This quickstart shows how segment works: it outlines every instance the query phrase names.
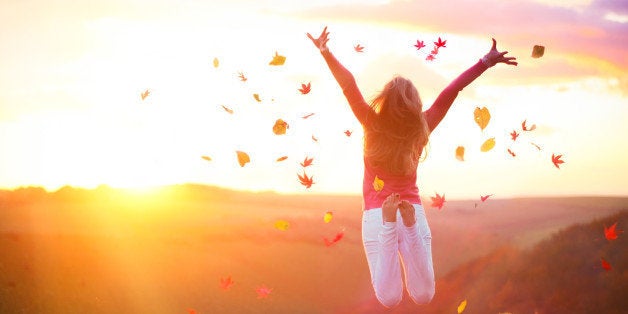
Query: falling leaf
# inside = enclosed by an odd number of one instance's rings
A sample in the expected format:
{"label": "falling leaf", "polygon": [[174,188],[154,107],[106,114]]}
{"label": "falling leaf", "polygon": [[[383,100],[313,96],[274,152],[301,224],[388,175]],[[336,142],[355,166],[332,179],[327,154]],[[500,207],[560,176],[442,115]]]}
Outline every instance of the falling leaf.
{"label": "falling leaf", "polygon": [[344,133],[347,137],[350,137],[352,135],[352,131],[348,130],[345,130]]}
{"label": "falling leaf", "polygon": [[509,154],[513,157],[516,157],[516,155],[509,147],[507,150]]}
{"label": "falling leaf", "polygon": [[197,313],[195,309],[188,309],[188,314],[197,314]]}
{"label": "falling leaf", "polygon": [[229,276],[225,278],[220,278],[220,287],[224,290],[228,290],[234,283],[234,282],[231,277],[232,276]]}
{"label": "falling leaf", "polygon": [[485,107],[482,108],[476,107],[474,111],[474,120],[479,127],[483,130],[485,129],[489,122],[491,118],[491,116],[489,110]]}
{"label": "falling leaf", "polygon": [[610,271],[612,268],[611,264],[602,258],[601,257],[601,262],[602,268],[606,271]]}
{"label": "falling leaf", "polygon": [[481,148],[480,148],[482,152],[487,152],[491,150],[495,145],[495,138],[493,137],[488,139],[481,145]]}
{"label": "falling leaf", "polygon": [[305,172],[303,172],[303,175],[296,174],[298,175],[298,178],[301,184],[305,186],[306,188],[310,188],[314,183],[313,180],[313,176],[309,178]]}
{"label": "falling leaf", "polygon": [[219,62],[218,58],[215,57],[213,60],[213,66],[216,68],[218,68],[219,64]]}
{"label": "falling leaf", "polygon": [[536,124],[534,124],[530,127],[528,128],[526,125],[527,120],[524,120],[522,123],[522,130],[525,131],[532,131],[536,129]]}
{"label": "falling leaf", "polygon": [[307,167],[311,165],[313,161],[313,158],[309,158],[306,156],[303,162],[300,163],[300,164],[303,168]]}
{"label": "falling leaf", "polygon": [[384,185],[384,181],[382,180],[376,175],[373,182],[373,186],[375,191],[379,192],[383,190]]}
{"label": "falling leaf", "polygon": [[455,153],[456,159],[458,159],[460,161],[464,161],[464,157],[465,149],[463,146],[458,146],[456,149]]}
{"label": "falling leaf", "polygon": [[433,61],[435,59],[434,55],[431,54],[427,56],[426,59],[428,61]]}
{"label": "falling leaf", "polygon": [[344,232],[338,232],[332,240],[330,240],[326,238],[324,238],[325,245],[328,247],[336,243],[342,239],[344,235]]}
{"label": "falling leaf", "polygon": [[438,49],[439,48],[435,46],[431,52],[430,53],[430,54],[435,56],[436,55],[437,55],[439,51]]}
{"label": "falling leaf", "polygon": [[534,45],[531,56],[534,58],[539,58],[543,56],[544,54],[545,47],[540,45]]}
{"label": "falling leaf", "polygon": [[354,50],[359,53],[362,53],[364,48],[363,46],[362,46],[358,43],[355,47],[354,45]]}
{"label": "falling leaf", "polygon": [[434,44],[437,48],[446,47],[445,44],[446,46],[446,40],[444,41],[442,41],[440,37],[438,37],[438,41],[436,42],[434,42]]}
{"label": "falling leaf", "polygon": [[261,101],[259,94],[255,93],[253,95],[254,99],[258,102],[262,102]]}
{"label": "falling leaf", "polygon": [[538,148],[536,149],[540,151],[542,150],[540,146],[538,144],[531,142],[529,143],[532,145],[536,148]]}
{"label": "falling leaf", "polygon": [[618,232],[620,233],[623,231],[618,231],[616,230],[617,222],[614,223],[614,224],[607,228],[608,227],[604,227],[604,232],[606,239],[610,241],[612,240],[616,240],[618,237]]}
{"label": "falling leaf", "polygon": [[281,156],[283,157],[279,157],[277,160],[276,158],[276,162],[280,162],[285,160],[288,159],[288,156]]}
{"label": "falling leaf", "polygon": [[280,66],[284,64],[286,59],[286,57],[278,54],[278,52],[276,52],[275,55],[271,61],[270,60],[269,65],[276,66]]}
{"label": "falling leaf", "polygon": [[562,160],[561,159],[562,155],[555,155],[553,153],[551,159],[553,164],[554,164],[556,168],[560,169],[559,165],[565,162]]}
{"label": "falling leaf", "polygon": [[514,131],[510,133],[511,137],[512,140],[515,141],[516,141],[516,140],[519,135],[516,130],[512,130]]}
{"label": "falling leaf", "polygon": [[245,164],[250,162],[250,158],[248,154],[246,152],[240,151],[236,151],[238,161],[241,167],[244,167],[245,165]]}
{"label": "falling leaf", "polygon": [[264,285],[261,286],[257,288],[256,289],[257,297],[258,299],[267,298],[270,293],[272,292],[272,288],[269,288]]}
{"label": "falling leaf", "polygon": [[318,142],[318,138],[313,135],[311,137],[314,142]]}
{"label": "falling leaf", "polygon": [[151,91],[147,89],[146,91],[145,89],[145,91],[141,93],[141,99],[144,100],[149,96],[150,92]]}
{"label": "falling leaf", "polygon": [[329,212],[326,212],[323,218],[323,219],[325,223],[329,223],[332,219],[333,217],[333,213],[331,211],[327,211]]}
{"label": "falling leaf", "polygon": [[273,127],[273,133],[277,135],[282,135],[286,133],[286,131],[289,127],[288,123],[281,119],[277,119]]}
{"label": "falling leaf", "polygon": [[240,80],[244,82],[247,81],[247,77],[242,73],[244,72],[238,72],[238,76]]}
{"label": "falling leaf", "polygon": [[288,221],[282,220],[277,220],[274,225],[278,230],[285,231],[289,228],[290,225]]}
{"label": "falling leaf", "polygon": [[311,89],[311,82],[306,83],[308,84],[301,84],[301,88],[299,89],[298,90],[304,95],[309,93]]}
{"label": "falling leaf", "polygon": [[431,197],[432,201],[431,207],[438,207],[439,210],[441,210],[444,204],[445,200],[445,196],[444,193],[441,197],[437,192],[435,197]]}
{"label": "falling leaf", "polygon": [[493,195],[494,194],[489,194],[491,195],[480,196],[482,202],[485,202],[489,197]]}
{"label": "falling leaf", "polygon": [[212,158],[209,156],[204,155],[202,156],[201,157],[201,158],[207,161],[212,161]]}
{"label": "falling leaf", "polygon": [[417,43],[413,46],[417,48],[417,50],[419,50],[424,47],[425,47],[425,45],[423,41],[417,40]]}
{"label": "falling leaf", "polygon": [[467,300],[466,299],[462,301],[457,308],[457,310],[458,314],[461,314],[465,309],[467,304]]}
{"label": "falling leaf", "polygon": [[310,113],[301,117],[302,119],[306,119],[314,115],[316,113]]}
{"label": "falling leaf", "polygon": [[230,114],[233,114],[234,112],[233,110],[223,105],[221,105],[224,110]]}

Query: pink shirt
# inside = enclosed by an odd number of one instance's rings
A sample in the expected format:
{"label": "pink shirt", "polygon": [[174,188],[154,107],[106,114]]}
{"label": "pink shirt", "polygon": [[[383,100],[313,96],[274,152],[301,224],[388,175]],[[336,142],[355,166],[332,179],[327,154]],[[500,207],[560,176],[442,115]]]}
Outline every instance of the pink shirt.
{"label": "pink shirt", "polygon": [[[417,170],[409,175],[393,175],[382,169],[375,169],[369,165],[368,161],[364,159],[363,200],[363,209],[380,208],[384,200],[393,192],[400,194],[400,198],[415,204],[421,204],[417,182]],[[429,109],[423,112],[431,132],[440,123],[460,91],[483,73],[488,67],[479,61],[464,72],[452,82],[442,91]],[[374,113],[372,109],[364,99],[358,87],[352,74],[328,51],[324,51],[322,54],[335,78],[340,86],[355,116],[364,127],[367,122],[367,116]],[[382,191],[375,191],[373,184],[375,176],[385,182]]]}

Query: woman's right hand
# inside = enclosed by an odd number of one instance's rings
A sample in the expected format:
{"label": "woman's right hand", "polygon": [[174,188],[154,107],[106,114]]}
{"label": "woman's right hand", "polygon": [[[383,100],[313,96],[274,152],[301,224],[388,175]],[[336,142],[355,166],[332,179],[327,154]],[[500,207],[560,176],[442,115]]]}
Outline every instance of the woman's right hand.
{"label": "woman's right hand", "polygon": [[327,37],[329,33],[328,31],[327,33],[327,27],[325,26],[322,32],[319,36],[318,38],[314,38],[310,33],[307,33],[308,38],[312,41],[315,46],[322,52],[328,50],[326,43],[328,42],[329,38]]}

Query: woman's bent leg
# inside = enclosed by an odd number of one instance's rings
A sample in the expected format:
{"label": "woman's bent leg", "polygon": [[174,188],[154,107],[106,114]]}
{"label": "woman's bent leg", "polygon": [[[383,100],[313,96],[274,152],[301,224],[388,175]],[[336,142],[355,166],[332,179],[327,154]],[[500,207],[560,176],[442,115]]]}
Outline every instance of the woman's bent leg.
{"label": "woman's bent leg", "polygon": [[371,276],[371,279],[375,294],[380,303],[387,307],[392,307],[396,305],[401,301],[403,293],[403,288],[399,258],[398,247],[398,235],[397,228],[401,227],[395,222],[390,222],[382,223],[381,208],[365,210],[363,213],[362,232],[363,242]]}
{"label": "woman's bent leg", "polygon": [[431,232],[426,217],[424,208],[420,205],[414,203],[416,222],[412,227],[400,226],[404,232],[400,232],[400,240],[399,249],[402,259],[406,282],[406,288],[413,301],[418,304],[428,304],[432,299],[435,292],[435,280],[432,260],[431,241]]}

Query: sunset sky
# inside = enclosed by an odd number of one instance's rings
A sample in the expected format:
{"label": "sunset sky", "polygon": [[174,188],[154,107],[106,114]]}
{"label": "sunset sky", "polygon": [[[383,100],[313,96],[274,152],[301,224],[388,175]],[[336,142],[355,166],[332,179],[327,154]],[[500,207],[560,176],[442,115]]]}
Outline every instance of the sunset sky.
{"label": "sunset sky", "polygon": [[[431,136],[426,160],[419,165],[419,186],[423,197],[443,192],[448,198],[473,198],[490,193],[498,197],[564,195],[628,195],[628,1],[399,1],[331,0],[320,1],[256,0],[217,1],[175,0],[115,0],[109,1],[31,0],[0,2],[0,189],[34,185],[53,190],[65,185],[93,188],[101,184],[138,188],[193,182],[246,190],[291,193],[360,193],[362,176],[362,131],[318,51],[306,36],[307,31],[317,36],[325,25],[331,31],[329,48],[352,73],[367,100],[396,74],[410,78],[416,84],[426,109],[447,84],[488,52],[493,36],[499,48],[518,58],[519,66],[495,65],[462,92],[443,121]],[[306,171],[316,183],[307,191],[296,179],[306,155],[315,159]],[[493,118],[482,132],[472,119],[475,107],[488,107]],[[448,42],[433,62],[424,59],[438,36]],[[273,135],[272,126],[279,117],[290,124],[286,135]],[[252,161],[240,168],[235,150],[248,152]],[[494,136],[497,144],[490,152],[480,152],[481,143]],[[287,58],[283,66],[267,65],[276,51]],[[533,45],[545,45],[545,55],[537,59],[531,57]],[[564,162],[559,170],[551,163],[551,154],[562,154]],[[465,161],[458,161],[454,155],[457,145],[466,147]],[[538,126],[533,132],[521,132],[521,121]],[[311,92],[303,96],[297,89],[311,81]],[[428,46],[419,51],[412,45],[422,39]],[[508,134],[514,130],[522,133],[514,143]],[[151,94],[143,101],[139,94],[148,89]],[[353,49],[356,44],[366,47],[361,54]],[[237,74],[242,71],[248,80],[242,83]],[[234,114],[227,113],[221,106],[233,108]],[[518,156],[512,157],[506,149],[511,148]],[[316,114],[306,120],[300,117],[310,113]],[[278,163],[276,159],[285,155],[288,159]],[[348,138],[344,131],[354,131]]]}

